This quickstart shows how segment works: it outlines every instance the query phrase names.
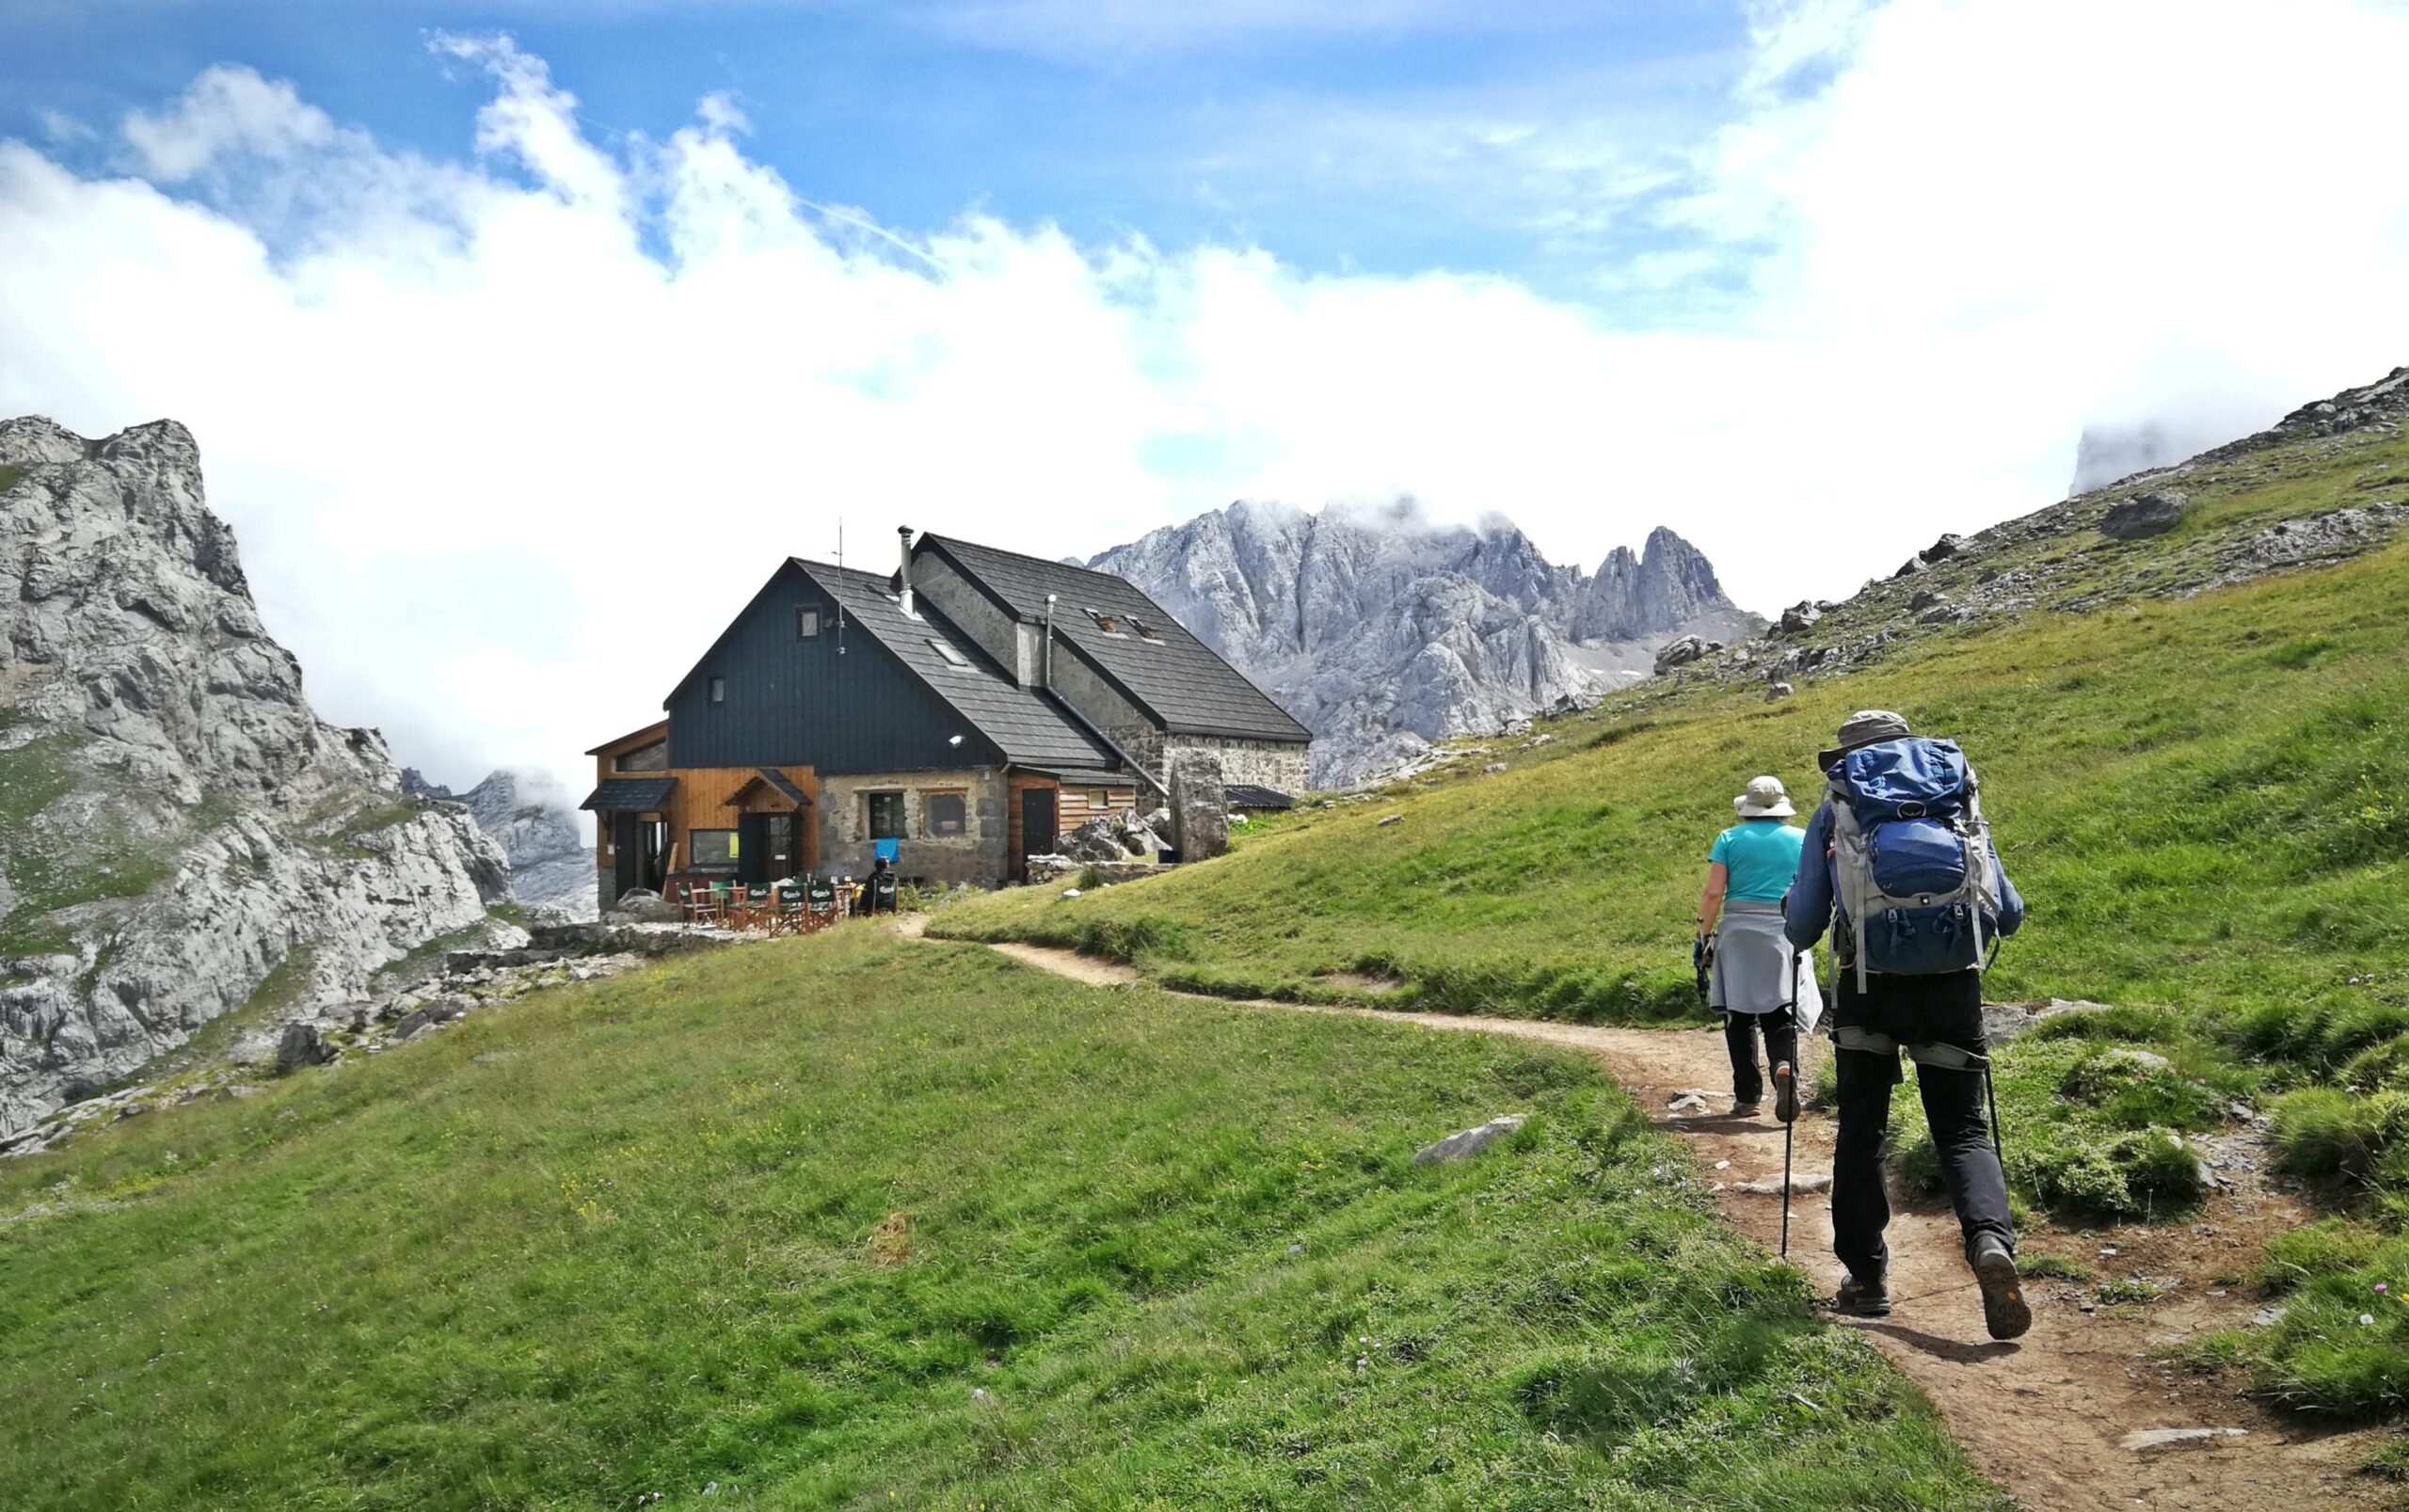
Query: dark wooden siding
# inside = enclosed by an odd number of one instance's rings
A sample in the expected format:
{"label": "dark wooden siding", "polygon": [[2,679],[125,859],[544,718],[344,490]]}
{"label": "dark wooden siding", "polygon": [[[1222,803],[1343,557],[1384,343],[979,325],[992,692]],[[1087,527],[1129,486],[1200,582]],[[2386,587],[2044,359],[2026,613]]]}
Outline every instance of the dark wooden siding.
{"label": "dark wooden siding", "polygon": [[[872,637],[851,626],[839,636],[836,606],[790,564],[758,596],[668,703],[670,767],[811,766],[825,773],[906,772],[1001,764],[1002,756],[985,738],[923,684]],[[814,606],[821,611],[821,635],[814,641],[796,638],[796,610]],[[708,697],[713,677],[724,679],[725,702],[713,706]]]}

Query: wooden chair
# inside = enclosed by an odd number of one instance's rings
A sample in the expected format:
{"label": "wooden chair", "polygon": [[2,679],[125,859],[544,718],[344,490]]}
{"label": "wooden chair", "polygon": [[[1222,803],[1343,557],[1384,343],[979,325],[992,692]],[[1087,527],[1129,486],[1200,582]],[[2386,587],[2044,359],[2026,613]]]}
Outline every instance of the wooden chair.
{"label": "wooden chair", "polygon": [[773,923],[773,890],[769,884],[749,884],[744,890],[742,907],[742,916],[747,928],[769,929]]}
{"label": "wooden chair", "polygon": [[809,927],[813,929],[824,928],[838,920],[839,908],[838,891],[834,883],[825,879],[813,878],[806,882],[806,911],[813,922]]}
{"label": "wooden chair", "polygon": [[725,920],[725,905],[714,885],[696,879],[689,879],[683,884],[683,906],[689,921],[697,925],[715,926]]}
{"label": "wooden chair", "polygon": [[800,881],[790,880],[775,885],[774,889],[774,907],[771,919],[771,932],[775,935],[804,932],[804,922],[808,916],[804,887]]}

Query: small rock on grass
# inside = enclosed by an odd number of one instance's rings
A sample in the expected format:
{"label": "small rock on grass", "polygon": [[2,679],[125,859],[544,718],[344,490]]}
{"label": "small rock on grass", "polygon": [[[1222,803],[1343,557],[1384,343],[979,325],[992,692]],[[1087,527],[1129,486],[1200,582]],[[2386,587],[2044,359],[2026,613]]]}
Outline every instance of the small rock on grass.
{"label": "small rock on grass", "polygon": [[1455,1162],[1477,1154],[1521,1127],[1524,1122],[1524,1115],[1507,1115],[1496,1118],[1482,1125],[1462,1131],[1416,1151],[1412,1162],[1415,1167]]}

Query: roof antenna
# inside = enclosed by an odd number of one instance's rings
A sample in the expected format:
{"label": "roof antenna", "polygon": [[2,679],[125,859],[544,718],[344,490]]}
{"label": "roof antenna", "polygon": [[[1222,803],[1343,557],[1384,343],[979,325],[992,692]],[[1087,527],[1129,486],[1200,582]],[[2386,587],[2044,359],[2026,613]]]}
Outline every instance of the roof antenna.
{"label": "roof antenna", "polygon": [[[842,601],[838,599],[835,608],[835,627],[838,655],[841,657],[846,654],[844,636],[845,616]],[[841,574],[844,565],[844,523],[840,514],[838,523],[837,565]]]}

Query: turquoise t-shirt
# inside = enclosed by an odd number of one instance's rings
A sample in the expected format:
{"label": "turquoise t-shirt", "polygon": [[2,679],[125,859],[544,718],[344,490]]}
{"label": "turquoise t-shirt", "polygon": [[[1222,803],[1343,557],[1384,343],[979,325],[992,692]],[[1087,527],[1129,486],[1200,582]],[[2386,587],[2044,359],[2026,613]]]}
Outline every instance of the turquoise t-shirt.
{"label": "turquoise t-shirt", "polygon": [[1728,899],[1736,901],[1778,902],[1784,897],[1795,873],[1805,838],[1804,832],[1777,819],[1747,820],[1721,833],[1715,841],[1708,861],[1725,865],[1729,870]]}

